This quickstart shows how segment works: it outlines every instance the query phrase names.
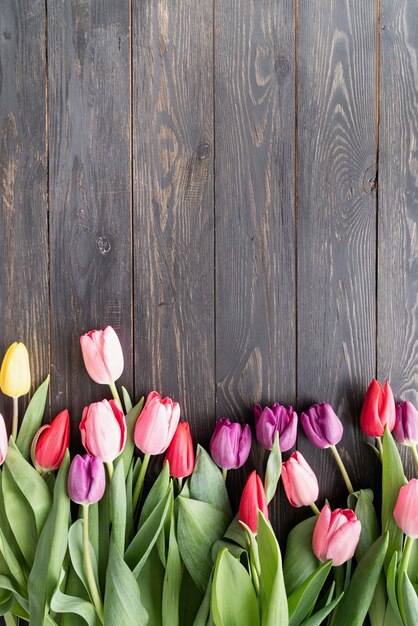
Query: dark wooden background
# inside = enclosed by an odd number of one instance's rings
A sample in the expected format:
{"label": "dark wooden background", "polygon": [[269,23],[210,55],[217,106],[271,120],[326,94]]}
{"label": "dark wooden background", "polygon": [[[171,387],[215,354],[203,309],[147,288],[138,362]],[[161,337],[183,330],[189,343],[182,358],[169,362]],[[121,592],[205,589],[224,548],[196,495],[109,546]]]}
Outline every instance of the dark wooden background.
{"label": "dark wooden background", "polygon": [[[291,403],[301,411],[315,401],[330,401],[346,426],[340,448],[356,488],[377,483],[378,465],[357,426],[361,401],[371,377],[390,378],[396,396],[418,401],[418,13],[415,0],[299,0],[246,0],[0,0],[0,356],[14,339],[27,343],[36,385],[51,371],[50,415],[68,406],[76,429],[84,405],[109,393],[89,380],[82,364],[78,335],[111,323],[122,340],[126,364],[122,381],[136,398],[154,388],[179,400],[196,439],[207,446],[217,415],[251,421],[254,401]],[[344,486],[329,452],[315,450],[301,432],[297,445],[318,473],[322,497],[338,505],[345,501]],[[281,494],[269,509],[283,537],[292,522],[308,512],[293,511]],[[228,477],[232,492],[254,466],[261,472],[267,455],[255,444],[245,472]],[[11,402],[2,397],[0,410],[10,420]]]}

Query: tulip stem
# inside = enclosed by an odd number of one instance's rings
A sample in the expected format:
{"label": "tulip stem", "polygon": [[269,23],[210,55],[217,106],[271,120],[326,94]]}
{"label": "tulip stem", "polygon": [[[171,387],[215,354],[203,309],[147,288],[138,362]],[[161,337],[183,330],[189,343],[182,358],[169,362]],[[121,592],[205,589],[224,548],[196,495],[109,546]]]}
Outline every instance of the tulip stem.
{"label": "tulip stem", "polygon": [[222,473],[224,481],[226,481],[227,477],[227,472],[229,471],[225,468],[222,468]]}
{"label": "tulip stem", "polygon": [[17,397],[13,397],[13,411],[12,426],[12,430],[11,437],[12,435],[14,441],[16,441],[18,429],[18,399]]}
{"label": "tulip stem", "polygon": [[106,466],[108,471],[109,479],[112,480],[114,472],[114,468],[113,463],[112,461],[108,462],[107,461]]}
{"label": "tulip stem", "polygon": [[320,511],[316,504],[314,502],[310,504],[310,506],[315,515],[319,515],[320,513]]}
{"label": "tulip stem", "polygon": [[397,590],[398,602],[401,615],[405,625],[407,622],[404,609],[402,586],[404,573],[407,572],[407,569],[409,562],[414,541],[414,538],[406,536],[404,550],[398,574],[397,585]]}
{"label": "tulip stem", "polygon": [[122,405],[120,397],[115,384],[116,383],[112,382],[108,384],[110,385],[109,386],[113,396],[114,400],[118,401],[120,405],[121,408],[122,406]]}
{"label": "tulip stem", "polygon": [[179,494],[182,490],[183,484],[183,478],[179,477],[178,480],[178,488]]}
{"label": "tulip stem", "polygon": [[381,460],[383,457],[383,447],[381,439],[381,437],[376,437],[377,446],[380,454]]}
{"label": "tulip stem", "polygon": [[89,504],[83,504],[83,556],[84,568],[91,596],[92,600],[101,623],[104,624],[104,610],[99,590],[98,590],[91,559],[89,535]]}
{"label": "tulip stem", "polygon": [[140,471],[134,491],[133,496],[133,511],[135,512],[138,505],[147,469],[150,459],[150,454],[144,454]]}
{"label": "tulip stem", "polygon": [[411,443],[410,446],[411,451],[414,459],[417,471],[418,473],[418,453],[415,445]]}
{"label": "tulip stem", "polygon": [[330,448],[333,454],[339,468],[343,477],[345,483],[349,493],[351,493],[354,491],[353,486],[347,472],[343,462],[339,453],[335,445],[331,445]]}

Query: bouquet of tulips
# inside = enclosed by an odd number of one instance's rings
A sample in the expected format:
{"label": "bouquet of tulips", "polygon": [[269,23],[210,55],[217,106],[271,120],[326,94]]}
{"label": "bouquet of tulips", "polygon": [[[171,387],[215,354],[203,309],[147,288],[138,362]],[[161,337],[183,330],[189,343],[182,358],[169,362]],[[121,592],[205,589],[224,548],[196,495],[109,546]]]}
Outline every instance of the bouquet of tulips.
{"label": "bouquet of tulips", "polygon": [[[133,405],[126,389],[116,387],[124,366],[122,350],[115,331],[109,326],[103,331],[92,331],[81,337],[81,347],[87,372],[96,383],[109,386],[113,397],[85,407],[79,427],[86,454],[69,457],[70,417],[65,408],[48,424],[42,425],[49,381],[47,377],[31,398],[23,418],[19,419],[18,398],[28,393],[31,382],[28,353],[22,342],[11,345],[4,358],[0,373],[0,389],[13,399],[12,429],[8,440],[4,419],[0,416],[0,608],[7,625],[28,621],[33,625],[186,626],[314,626],[326,623],[341,626],[361,625],[368,618],[372,626],[410,626],[418,623],[418,517],[418,480],[407,481],[395,440],[410,447],[417,465],[418,413],[410,402],[395,403],[390,386],[373,381],[367,391],[360,419],[361,429],[377,443],[372,446],[382,465],[382,512],[375,512],[373,492],[366,486],[355,491],[337,448],[344,426],[329,404],[316,404],[300,415],[301,426],[315,447],[331,449],[348,489],[347,509],[332,509],[328,501],[318,507],[319,486],[314,472],[300,452],[289,453],[296,441],[298,416],[292,407],[254,405],[255,437],[268,452],[264,480],[253,470],[245,483],[237,516],[233,514],[225,482],[227,472],[246,464],[252,443],[251,427],[223,418],[217,422],[210,444],[210,454],[198,445],[196,454],[187,422],[181,421],[179,404],[153,391]],[[268,516],[268,506],[279,487],[280,477],[291,506],[312,508],[312,515],[291,529],[283,558]],[[143,488],[151,456],[164,455],[160,473],[149,489]]]}

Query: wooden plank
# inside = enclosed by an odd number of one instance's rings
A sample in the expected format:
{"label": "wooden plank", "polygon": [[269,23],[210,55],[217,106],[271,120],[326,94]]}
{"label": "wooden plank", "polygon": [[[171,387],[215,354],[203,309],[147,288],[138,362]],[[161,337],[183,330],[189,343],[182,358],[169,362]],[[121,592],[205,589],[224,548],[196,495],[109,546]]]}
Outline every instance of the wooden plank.
{"label": "wooden plank", "polygon": [[91,382],[83,366],[78,336],[91,329],[112,325],[120,336],[125,356],[125,369],[121,380],[131,391],[133,386],[132,366],[131,269],[130,98],[130,16],[129,1],[102,0],[93,3],[65,0],[61,2],[48,2],[49,120],[50,160],[51,305],[51,339],[52,401],[54,413],[68,405],[73,422],[79,422],[83,405],[105,396],[110,397],[108,389]]}
{"label": "wooden plank", "polygon": [[[396,397],[410,400],[418,406],[418,254],[417,238],[418,218],[418,184],[417,151],[418,129],[417,113],[418,99],[418,18],[416,3],[412,0],[401,0],[395,3],[386,0],[382,0],[380,26],[380,79],[379,154],[378,307],[378,372],[381,379],[390,378]],[[408,470],[411,478],[414,472],[411,461]]]}
{"label": "wooden plank", "polygon": [[[344,437],[339,447],[355,487],[368,486],[371,468],[378,473],[378,467],[371,451],[367,452],[358,422],[364,392],[376,370],[376,199],[375,182],[376,136],[376,5],[374,0],[345,0],[340,2],[307,0],[299,3],[298,28],[298,199],[298,407],[302,410],[317,401],[330,402],[344,423]],[[330,452],[318,451],[302,434],[298,446],[317,472],[320,484],[320,498],[331,497],[333,504],[344,504],[346,497],[345,488]]]}
{"label": "wooden plank", "polygon": [[213,139],[212,42],[212,0],[193,0],[186,2],[163,0],[133,1],[133,143],[135,303],[135,369],[137,387],[144,392],[154,389],[181,402],[183,416],[190,421],[194,437],[204,444],[208,441],[214,413],[214,296]]}
{"label": "wooden plank", "polygon": [[[256,402],[294,404],[296,399],[295,361],[296,325],[294,187],[295,9],[293,0],[278,3],[270,0],[257,2],[236,0],[226,3],[218,0],[215,10],[215,84],[216,158],[215,163],[216,203],[216,349],[217,415],[252,421],[252,405]],[[281,495],[270,508],[276,525],[283,531],[285,521],[289,524],[290,512]],[[261,474],[267,453],[255,444],[245,474],[255,466]],[[232,492],[239,495],[245,473],[231,472]]]}
{"label": "wooden plank", "polygon": [[[0,191],[0,360],[10,343],[17,340],[25,342],[29,349],[34,388],[47,375],[49,368],[48,273],[48,231],[46,113],[46,71],[45,6],[43,0],[3,0],[0,13]],[[12,410],[11,401],[0,394],[0,411],[10,424]],[[20,401],[21,410],[25,401]]]}

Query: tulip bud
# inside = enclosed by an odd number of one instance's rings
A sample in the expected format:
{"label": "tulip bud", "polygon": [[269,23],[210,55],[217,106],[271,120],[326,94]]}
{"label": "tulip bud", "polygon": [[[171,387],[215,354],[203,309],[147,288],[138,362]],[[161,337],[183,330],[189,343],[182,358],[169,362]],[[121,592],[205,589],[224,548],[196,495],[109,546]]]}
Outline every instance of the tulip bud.
{"label": "tulip bud", "polygon": [[310,506],[317,500],[319,492],[319,485],[315,474],[300,452],[296,451],[289,458],[282,466],[282,480],[286,495],[291,505],[295,507]]}
{"label": "tulip bud", "polygon": [[332,560],[334,566],[339,566],[352,558],[360,538],[361,530],[361,523],[357,518],[354,512],[349,509],[338,509],[332,512],[328,504],[322,509],[315,526],[312,539],[313,550],[318,559],[323,562]]}
{"label": "tulip bud", "polygon": [[31,380],[28,351],[23,343],[15,342],[8,349],[3,360],[0,372],[0,389],[5,395],[16,398],[24,395],[28,393],[31,385]]}
{"label": "tulip bud", "polygon": [[135,426],[134,436],[135,444],[144,454],[153,455],[157,455],[165,452],[172,440],[178,424],[180,416],[180,407],[178,403],[174,402],[168,397],[163,399],[156,391],[152,391],[148,396],[144,407],[139,416]]}
{"label": "tulip bud", "polygon": [[210,452],[214,461],[219,467],[227,470],[232,469],[236,469],[244,465],[249,455],[251,444],[251,431],[248,425],[242,426],[236,422],[231,422],[226,418],[220,418],[217,423],[210,442]]}
{"label": "tulip bud", "polygon": [[104,330],[97,330],[91,331],[81,337],[80,342],[85,366],[89,375],[96,383],[110,385],[116,381],[122,374],[124,366],[123,354],[120,342],[116,333],[111,326],[107,326]]}
{"label": "tulip bud", "polygon": [[399,494],[397,500],[393,513],[394,519],[401,530],[408,536],[414,539],[418,538],[418,517],[417,513],[418,509],[418,479],[411,479],[407,484],[400,488]]}
{"label": "tulip bud", "polygon": [[177,478],[183,478],[192,474],[194,468],[195,458],[192,438],[191,437],[189,424],[186,421],[178,424],[176,431],[166,453],[165,461],[169,461],[170,475]]}
{"label": "tulip bud", "polygon": [[343,433],[343,427],[342,423],[330,405],[326,403],[320,403],[312,406],[305,412],[301,416],[301,423],[306,435],[315,446],[323,449],[335,445],[341,440]]}
{"label": "tulip bud", "polygon": [[119,403],[113,400],[102,400],[84,408],[80,425],[81,436],[83,445],[89,454],[98,458],[107,463],[113,461],[123,451],[126,441],[127,431],[125,417],[120,408]]}
{"label": "tulip bud", "polygon": [[37,469],[42,471],[49,472],[57,469],[61,466],[66,450],[69,446],[70,440],[70,419],[68,410],[64,410],[56,416],[52,422],[41,427],[36,433],[32,443],[31,452],[32,462]]}
{"label": "tulip bud", "polygon": [[239,508],[239,521],[247,525],[253,533],[257,533],[258,521],[258,509],[262,512],[265,518],[268,519],[268,511],[265,491],[261,480],[254,470],[248,478],[243,490]]}
{"label": "tulip bud", "polygon": [[384,387],[377,381],[373,379],[366,393],[360,417],[360,424],[361,428],[365,434],[371,437],[379,437],[383,435],[385,426],[387,426],[388,430],[392,431],[395,425],[395,404],[392,390],[387,380]]}
{"label": "tulip bud", "polygon": [[418,444],[418,412],[412,403],[408,401],[404,401],[396,405],[395,422],[395,426],[393,430],[393,436],[401,445],[414,446]]}
{"label": "tulip bud", "polygon": [[4,463],[8,450],[8,439],[5,422],[3,417],[0,413],[0,466]]}
{"label": "tulip bud", "polygon": [[71,464],[68,477],[68,493],[71,500],[78,504],[92,504],[97,502],[103,497],[106,484],[106,480],[104,466],[101,460],[88,454],[82,456],[76,455]]}
{"label": "tulip bud", "polygon": [[295,445],[297,433],[297,415],[291,406],[285,407],[275,402],[270,409],[267,405],[264,409],[258,404],[254,405],[254,412],[256,436],[260,444],[268,450],[272,450],[276,434],[279,433],[279,444],[282,452],[287,451]]}

